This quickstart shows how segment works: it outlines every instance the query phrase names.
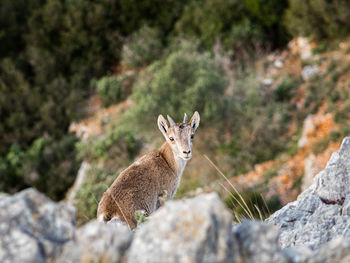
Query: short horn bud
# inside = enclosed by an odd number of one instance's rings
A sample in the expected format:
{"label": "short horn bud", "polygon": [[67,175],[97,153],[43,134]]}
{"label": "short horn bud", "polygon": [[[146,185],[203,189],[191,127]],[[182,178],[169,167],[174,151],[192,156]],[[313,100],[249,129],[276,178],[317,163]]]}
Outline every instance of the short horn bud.
{"label": "short horn bud", "polygon": [[183,123],[187,125],[188,125],[188,117],[186,113],[185,112],[184,117]]}

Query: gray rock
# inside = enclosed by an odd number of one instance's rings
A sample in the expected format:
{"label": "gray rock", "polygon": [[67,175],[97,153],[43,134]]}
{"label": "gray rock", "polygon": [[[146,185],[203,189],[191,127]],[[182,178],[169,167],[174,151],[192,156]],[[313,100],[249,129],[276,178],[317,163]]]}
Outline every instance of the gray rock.
{"label": "gray rock", "polygon": [[280,263],[287,262],[284,256],[278,243],[279,231],[277,227],[275,226],[264,223],[265,222],[245,220],[242,224],[238,225],[234,228],[234,250],[236,250],[234,254],[236,262],[255,263],[259,262],[260,263]]}
{"label": "gray rock", "polygon": [[74,209],[62,203],[55,204],[34,189],[29,189],[12,196],[0,194],[0,262],[128,262],[132,263],[145,262],[182,262],[187,263],[206,262],[269,263],[278,262],[299,263],[350,262],[350,137],[344,139],[340,150],[333,154],[325,169],[316,176],[312,185],[299,195],[297,200],[288,204],[264,222],[246,220],[241,224],[235,225],[232,231],[232,218],[216,194],[204,194],[191,199],[176,201],[169,201],[136,230],[134,240],[130,230],[117,219],[113,220],[106,224],[93,221],[76,230],[74,222]]}
{"label": "gray rock", "polygon": [[130,245],[132,240],[132,235],[130,230],[126,226],[120,225],[107,224],[95,221],[91,221],[77,230],[76,239],[65,246],[64,252],[62,254],[57,260],[58,263],[81,262],[122,262],[126,252]]}
{"label": "gray rock", "polygon": [[54,260],[61,252],[65,244],[73,239],[75,230],[74,215],[74,209],[62,203],[56,204],[34,189],[28,189],[12,196],[3,196],[0,200],[0,262],[42,262]]}
{"label": "gray rock", "polygon": [[81,164],[81,165],[78,171],[77,176],[73,185],[69,191],[68,192],[66,198],[66,203],[70,205],[74,205],[76,196],[83,183],[85,182],[88,175],[89,170],[91,169],[91,165],[86,161],[84,160]]}
{"label": "gray rock", "polygon": [[293,247],[289,247],[282,250],[282,252],[287,260],[288,263],[305,263],[312,257],[313,253],[313,251],[307,247],[303,246],[297,246]]}
{"label": "gray rock", "polygon": [[317,66],[312,66],[308,65],[304,67],[301,73],[302,77],[304,80],[308,80],[312,78],[314,75],[318,74],[320,70],[319,69]]}
{"label": "gray rock", "polygon": [[1,200],[2,199],[6,197],[7,197],[9,196],[5,193],[0,192],[0,202]]}
{"label": "gray rock", "polygon": [[233,262],[232,248],[232,239],[231,230],[232,218],[229,212],[228,213],[216,193],[200,195],[192,199],[177,201],[169,201],[149,218],[147,222],[142,225],[135,235],[128,257],[128,262],[136,263],[141,262],[165,262],[169,263],[174,262],[208,262],[212,263],[219,262]]}
{"label": "gray rock", "polygon": [[113,218],[105,224],[109,225],[120,226],[124,226],[128,228],[128,224],[123,221],[119,220],[121,219],[115,218]]}
{"label": "gray rock", "polygon": [[298,196],[297,200],[288,204],[280,210],[276,212],[269,218],[266,221],[274,224],[280,227],[281,231],[280,238],[280,243],[283,248],[294,246],[308,246],[315,250],[335,237],[339,235],[350,238],[350,186],[350,136],[344,139],[340,149],[332,155],[325,169],[316,176],[312,185]]}
{"label": "gray rock", "polygon": [[337,237],[331,241],[326,244],[322,245],[320,249],[314,253],[314,255],[306,262],[311,263],[328,263],[333,262],[342,263],[346,263],[350,262],[350,241],[347,239],[342,238],[344,237]]}

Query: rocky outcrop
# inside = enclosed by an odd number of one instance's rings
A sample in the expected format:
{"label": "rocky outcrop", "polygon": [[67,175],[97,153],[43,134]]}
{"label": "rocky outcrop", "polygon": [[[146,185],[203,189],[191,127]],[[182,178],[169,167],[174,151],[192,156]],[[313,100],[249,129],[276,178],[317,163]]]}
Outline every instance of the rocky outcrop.
{"label": "rocky outcrop", "polygon": [[262,222],[245,220],[242,224],[236,225],[232,228],[232,218],[229,212],[228,213],[216,193],[200,195],[192,199],[177,201],[169,201],[161,208],[135,233],[135,237],[129,252],[128,259],[129,263],[148,262],[207,262],[213,263],[218,262],[275,263],[280,263],[287,262],[285,257],[278,243],[279,231],[277,227]]}
{"label": "rocky outcrop", "polygon": [[57,260],[57,262],[67,263],[82,262],[122,262],[126,253],[126,252],[130,245],[132,240],[132,235],[130,230],[126,226],[106,224],[101,223],[94,220],[85,225],[77,230],[75,239],[69,242],[65,247],[63,252]]}
{"label": "rocky outcrop", "polygon": [[130,232],[125,226],[117,225],[108,225],[99,223],[94,221],[84,226],[76,231],[74,219],[75,215],[74,208],[63,203],[56,204],[34,189],[28,189],[12,196],[0,194],[0,262],[4,263],[11,262],[94,262],[102,261],[105,262],[121,262],[124,255],[131,242],[132,237]]}
{"label": "rocky outcrop", "polygon": [[325,169],[316,176],[313,184],[306,190],[298,196],[297,200],[288,204],[269,218],[267,222],[272,223],[280,227],[281,232],[280,239],[280,243],[282,247],[300,246],[308,246],[313,249],[317,249],[323,244],[333,239],[338,236],[342,236],[346,238],[350,238],[350,136],[344,139],[340,149],[332,155]]}
{"label": "rocky outcrop", "polygon": [[283,263],[287,261],[281,250],[281,248],[278,243],[279,231],[277,227],[262,222],[246,220],[241,224],[237,225],[234,229],[233,233],[234,239],[233,247],[235,262],[256,263],[254,262],[265,263]]}
{"label": "rocky outcrop", "polygon": [[75,231],[74,216],[74,209],[61,203],[56,204],[44,196],[33,189],[28,189],[12,196],[0,196],[0,262],[41,262],[52,261],[60,255],[65,244],[74,238]]}
{"label": "rocky outcrop", "polygon": [[314,253],[309,259],[307,262],[310,263],[328,263],[332,262],[341,263],[346,263],[350,262],[350,240],[343,237],[337,237],[331,241],[321,246],[319,250]]}
{"label": "rocky outcrop", "polygon": [[91,165],[86,161],[84,160],[79,168],[77,176],[73,185],[69,191],[66,197],[66,202],[70,205],[74,205],[74,201],[76,197],[78,191],[81,187],[85,181],[88,175],[89,170],[91,169]]}
{"label": "rocky outcrop", "polygon": [[226,262],[232,257],[231,252],[232,236],[231,232],[232,224],[232,218],[229,212],[225,210],[224,206],[216,194],[207,194],[190,199],[179,201],[169,201],[161,208],[137,231],[129,253],[129,262],[216,262]]}
{"label": "rocky outcrop", "polygon": [[74,224],[74,209],[62,203],[56,204],[32,188],[12,196],[0,195],[1,218],[0,255],[0,262],[136,262],[255,262],[286,262],[283,254],[278,244],[278,228],[262,222],[247,221],[232,228],[232,218],[216,194],[204,194],[192,199],[188,199],[177,201],[169,201],[136,230],[135,235],[117,220],[113,220],[108,224],[93,221],[76,230]]}
{"label": "rocky outcrop", "polygon": [[215,193],[203,194],[191,199],[169,201],[151,216],[133,232],[116,219],[106,224],[93,221],[76,230],[74,222],[74,209],[62,203],[56,204],[33,189],[29,189],[12,196],[0,193],[0,262],[114,262],[127,263],[150,262],[191,262],[274,263],[303,263],[350,262],[350,138],[345,138],[339,151],[333,154],[325,169],[317,175],[312,185],[298,197],[296,201],[288,204],[264,222],[246,220],[242,223],[233,225],[231,216]]}

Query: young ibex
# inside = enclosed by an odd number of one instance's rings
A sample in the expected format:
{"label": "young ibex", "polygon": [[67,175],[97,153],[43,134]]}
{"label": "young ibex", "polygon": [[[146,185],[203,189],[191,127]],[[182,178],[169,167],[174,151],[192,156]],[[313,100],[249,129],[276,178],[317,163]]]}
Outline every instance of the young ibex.
{"label": "young ibex", "polygon": [[199,125],[200,119],[198,112],[196,111],[189,122],[186,114],[185,114],[183,123],[177,124],[168,115],[169,125],[163,116],[159,114],[158,121],[158,126],[167,141],[157,150],[145,155],[139,159],[122,172],[104,194],[98,206],[97,216],[99,220],[108,221],[115,217],[128,224],[130,228],[134,228],[138,225],[135,219],[135,212],[139,210],[144,210],[149,215],[162,205],[160,199],[164,199],[164,194],[168,198],[173,198],[179,185],[184,168],[187,162],[192,156],[192,141],[195,132]]}

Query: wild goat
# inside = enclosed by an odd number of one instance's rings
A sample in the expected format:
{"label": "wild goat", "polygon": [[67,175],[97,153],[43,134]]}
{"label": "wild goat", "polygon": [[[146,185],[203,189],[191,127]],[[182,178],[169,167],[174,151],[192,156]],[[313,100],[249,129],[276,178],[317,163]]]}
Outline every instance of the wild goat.
{"label": "wild goat", "polygon": [[138,225],[135,219],[135,212],[139,210],[144,210],[149,215],[160,207],[164,198],[173,198],[179,186],[181,177],[187,161],[191,159],[192,155],[192,142],[195,132],[199,125],[200,119],[199,113],[196,111],[189,122],[185,113],[183,123],[176,124],[170,116],[167,116],[169,124],[161,114],[158,118],[158,126],[167,141],[157,150],[147,154],[136,161],[121,173],[103,195],[98,206],[97,216],[100,221],[108,221],[115,217],[128,224],[130,228],[134,228]]}

